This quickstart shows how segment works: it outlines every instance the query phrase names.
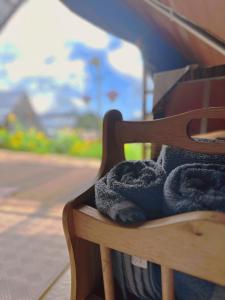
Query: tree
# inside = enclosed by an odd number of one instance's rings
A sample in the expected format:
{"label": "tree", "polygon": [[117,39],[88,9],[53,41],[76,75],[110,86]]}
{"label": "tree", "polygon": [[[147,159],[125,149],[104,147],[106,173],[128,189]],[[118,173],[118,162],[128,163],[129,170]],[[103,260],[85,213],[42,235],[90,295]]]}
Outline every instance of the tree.
{"label": "tree", "polygon": [[76,127],[80,128],[89,129],[93,129],[100,130],[101,126],[101,120],[98,116],[93,113],[86,113],[78,118],[77,126]]}

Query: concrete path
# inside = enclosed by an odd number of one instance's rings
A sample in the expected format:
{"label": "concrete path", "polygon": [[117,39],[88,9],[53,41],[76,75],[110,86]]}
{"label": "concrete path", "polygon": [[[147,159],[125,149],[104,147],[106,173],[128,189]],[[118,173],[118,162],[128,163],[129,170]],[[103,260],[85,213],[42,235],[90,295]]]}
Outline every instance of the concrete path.
{"label": "concrete path", "polygon": [[[78,159],[56,155],[52,156],[44,156],[27,153],[21,153],[6,151],[0,151],[0,265],[0,299],[18,300],[57,299],[68,299],[69,291],[69,285],[68,260],[68,255],[62,228],[61,220],[62,210],[65,203],[74,198],[75,194],[89,181],[92,181],[96,175],[99,164],[99,161],[90,159]],[[60,294],[60,298],[56,298],[56,294]]]}

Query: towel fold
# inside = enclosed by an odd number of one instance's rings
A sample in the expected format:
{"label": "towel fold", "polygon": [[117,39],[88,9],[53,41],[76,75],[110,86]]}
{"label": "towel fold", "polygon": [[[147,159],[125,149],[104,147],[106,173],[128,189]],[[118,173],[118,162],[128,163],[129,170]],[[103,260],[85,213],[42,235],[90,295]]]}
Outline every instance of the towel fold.
{"label": "towel fold", "polygon": [[225,166],[217,164],[185,164],[174,169],[167,178],[164,187],[164,196],[165,198],[163,206],[164,215],[172,215],[186,212],[204,210],[212,210],[225,212]]}
{"label": "towel fold", "polygon": [[95,184],[95,199],[97,208],[105,215],[118,222],[124,224],[131,224],[159,217],[161,213],[163,197],[163,186],[166,175],[162,167],[153,161],[123,161],[115,166],[103,177]]}
{"label": "towel fold", "polygon": [[[173,169],[174,169],[178,166],[186,164],[195,163],[203,163],[221,164],[225,165],[225,155],[215,155],[203,153],[195,152],[179,148],[175,148],[171,146],[165,145],[163,145],[157,161],[164,169],[168,175]],[[208,143],[213,143],[218,142],[214,140],[200,139],[196,139],[197,142]]]}

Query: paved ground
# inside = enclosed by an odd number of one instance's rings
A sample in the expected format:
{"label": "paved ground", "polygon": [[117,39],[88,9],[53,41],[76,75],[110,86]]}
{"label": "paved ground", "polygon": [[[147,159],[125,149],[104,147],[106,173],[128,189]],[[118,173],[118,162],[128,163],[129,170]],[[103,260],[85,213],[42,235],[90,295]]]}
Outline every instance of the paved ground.
{"label": "paved ground", "polygon": [[67,201],[73,198],[75,194],[82,186],[95,177],[99,163],[97,160],[76,159],[58,156],[42,156],[24,153],[14,153],[7,151],[0,151],[0,244],[4,246],[0,246],[0,300],[6,299],[13,300],[60,299],[64,300],[69,299],[69,287],[68,256],[62,229],[61,220],[62,208]]}

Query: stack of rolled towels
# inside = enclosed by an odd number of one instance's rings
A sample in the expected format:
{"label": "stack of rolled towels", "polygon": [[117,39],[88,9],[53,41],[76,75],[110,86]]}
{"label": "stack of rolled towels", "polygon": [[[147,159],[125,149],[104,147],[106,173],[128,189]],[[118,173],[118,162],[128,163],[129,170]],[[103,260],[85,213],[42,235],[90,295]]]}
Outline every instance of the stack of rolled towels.
{"label": "stack of rolled towels", "polygon": [[[115,166],[103,177],[95,184],[95,199],[98,210],[108,217],[117,222],[124,225],[133,224],[137,224],[145,221],[186,212],[204,210],[212,210],[225,212],[225,155],[213,155],[194,152],[168,146],[163,146],[157,162],[151,160],[137,161],[123,161]],[[142,300],[147,299],[158,300],[162,299],[161,292],[161,280],[160,267],[154,263],[146,262],[143,266],[139,266],[133,261],[133,257],[113,250],[112,257],[115,277],[122,291],[122,296],[124,300],[136,299]],[[175,272],[175,295],[177,300],[220,300],[225,299],[225,288],[206,281],[179,272]]]}

